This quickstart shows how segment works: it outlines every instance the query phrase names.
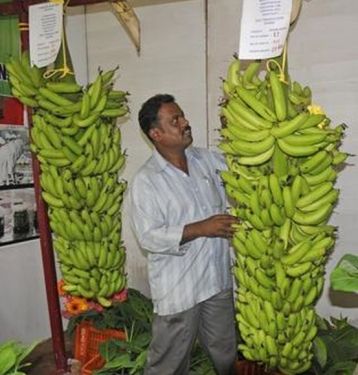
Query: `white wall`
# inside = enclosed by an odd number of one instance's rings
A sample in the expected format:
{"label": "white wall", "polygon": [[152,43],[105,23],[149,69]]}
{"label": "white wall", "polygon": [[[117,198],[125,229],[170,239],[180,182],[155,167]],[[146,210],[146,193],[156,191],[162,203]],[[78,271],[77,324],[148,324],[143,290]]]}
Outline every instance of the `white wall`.
{"label": "white wall", "polygon": [[[355,38],[358,33],[358,2],[353,0],[338,1],[334,0],[316,0],[308,2],[304,1],[301,13],[296,26],[291,33],[289,43],[289,67],[292,77],[312,88],[314,102],[322,106],[334,124],[346,123],[349,127],[343,145],[343,150],[355,154],[358,146],[358,130],[357,126],[358,110],[358,50]],[[339,174],[337,185],[341,190],[339,203],[335,209],[331,222],[339,227],[338,233],[339,237],[333,253],[326,267],[326,275],[330,274],[333,268],[344,253],[348,252],[358,254],[358,206],[355,200],[358,189],[358,172],[357,157],[348,160],[352,164]],[[344,316],[350,316],[358,324],[358,295],[353,298],[352,294],[336,293],[329,293],[327,281],[323,295],[317,305],[317,310],[325,315]]]}
{"label": "white wall", "polygon": [[[142,50],[139,56],[107,4],[88,6],[86,12],[79,8],[71,11],[69,36],[71,52],[75,65],[76,74],[82,84],[95,77],[97,68],[109,69],[120,64],[117,87],[131,92],[131,117],[122,127],[123,147],[127,149],[128,161],[122,177],[130,181],[134,173],[150,154],[150,147],[141,134],[136,118],[140,105],[147,97],[159,92],[174,93],[192,125],[196,144],[202,146],[215,146],[217,140],[218,116],[218,99],[221,94],[221,77],[225,76],[227,67],[233,53],[238,51],[241,2],[236,0],[208,0],[208,76],[206,94],[204,0],[132,0],[136,12],[140,19],[142,32]],[[350,125],[344,147],[348,151],[354,153],[357,148],[358,136],[354,121],[358,116],[358,76],[358,51],[355,41],[357,31],[358,4],[356,0],[303,0],[303,9],[296,25],[290,34],[289,53],[289,64],[291,77],[312,87],[315,101],[323,106],[334,122],[345,122]],[[36,338],[49,336],[47,310],[38,240],[18,245],[0,248],[0,340],[16,337],[28,341]],[[357,205],[354,200],[358,182],[357,166],[353,165],[340,174],[338,184],[341,188],[341,198],[331,222],[339,226],[340,237],[327,268],[327,275],[345,251],[357,252]],[[128,253],[127,269],[130,285],[148,294],[145,259],[137,245],[128,223],[128,207],[126,201],[123,208],[124,223],[123,236]],[[357,301],[342,294],[336,297],[329,296],[326,282],[326,289],[317,306],[319,313],[325,316],[341,314],[357,320]],[[208,104],[208,118],[206,118],[206,100]],[[86,58],[88,54],[88,71]]]}
{"label": "white wall", "polygon": [[26,342],[33,339],[40,339],[49,336],[49,319],[46,300],[44,279],[38,239],[15,245],[0,247],[0,341],[7,339],[18,339]]}
{"label": "white wall", "polygon": [[[205,31],[203,1],[199,0],[169,2],[163,1],[159,4],[142,6],[134,8],[141,22],[141,51],[139,57],[129,38],[111,11],[108,3],[90,7],[87,17],[87,26],[89,61],[89,73],[91,81],[95,77],[98,66],[104,69],[110,69],[120,64],[119,75],[116,86],[131,93],[130,100],[131,118],[121,126],[123,138],[122,145],[127,151],[128,157],[123,177],[129,181],[142,163],[150,156],[151,147],[141,134],[137,120],[137,113],[142,103],[151,96],[157,93],[171,93],[176,97],[190,121],[196,143],[207,147],[205,93]],[[126,200],[123,207],[123,237],[127,250],[127,268],[129,285],[147,294],[149,293],[147,282],[145,258],[141,252],[131,231],[128,218],[128,204]]]}

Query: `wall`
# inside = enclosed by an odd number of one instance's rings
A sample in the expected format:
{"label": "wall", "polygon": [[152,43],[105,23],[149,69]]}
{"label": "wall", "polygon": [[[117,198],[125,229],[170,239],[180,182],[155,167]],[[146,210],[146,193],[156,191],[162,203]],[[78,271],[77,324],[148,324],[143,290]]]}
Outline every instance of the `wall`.
{"label": "wall", "polygon": [[[109,70],[119,64],[119,75],[115,86],[130,92],[130,101],[131,117],[121,127],[123,136],[122,145],[128,154],[127,163],[122,177],[130,182],[134,173],[150,155],[151,147],[141,134],[137,120],[137,114],[141,104],[152,95],[158,93],[171,93],[177,98],[192,126],[194,138],[198,145],[207,147],[205,93],[205,28],[203,6],[202,0],[172,2],[162,1],[153,4],[134,8],[141,22],[141,51],[139,56],[130,40],[106,3],[88,8],[87,25],[89,60],[89,74],[91,81],[95,77],[98,67]],[[149,293],[146,277],[146,266],[145,259],[138,246],[131,230],[128,218],[128,203],[126,200],[123,207],[123,237],[127,250],[127,267],[129,284],[147,294]],[[149,0],[146,4],[152,4]]]}
{"label": "wall", "polygon": [[48,337],[49,333],[49,320],[45,296],[45,287],[40,254],[39,241],[35,240],[24,243],[0,248],[0,277],[1,281],[0,296],[1,303],[0,312],[0,341],[13,338],[26,341],[38,338]]}
{"label": "wall", "polygon": [[[233,0],[208,0],[208,80],[206,81],[204,0],[132,0],[141,22],[142,34],[142,49],[140,57],[107,4],[88,6],[85,11],[80,8],[72,10],[69,19],[69,32],[70,46],[77,76],[82,84],[94,79],[98,66],[106,70],[120,64],[116,86],[131,92],[130,100],[131,118],[121,126],[123,137],[122,146],[127,149],[128,159],[122,177],[130,181],[134,173],[150,154],[151,149],[139,131],[136,116],[142,102],[149,96],[158,92],[170,92],[176,96],[191,123],[197,145],[214,147],[218,137],[218,103],[221,93],[221,77],[225,76],[227,67],[233,53],[238,51],[241,1]],[[289,67],[293,78],[312,87],[315,101],[322,105],[335,123],[344,122],[350,125],[343,147],[353,154],[357,148],[358,136],[354,121],[358,116],[358,87],[357,83],[358,53],[354,40],[357,30],[358,3],[354,0],[322,0],[304,1],[302,12],[290,35],[289,50]],[[0,248],[0,341],[15,337],[26,341],[50,336],[38,240],[15,246]],[[341,189],[341,198],[331,222],[339,226],[339,240],[327,267],[328,275],[342,254],[348,251],[356,252],[357,241],[354,235],[357,231],[358,213],[354,198],[357,188],[357,165],[352,165],[341,173],[338,183]],[[145,260],[132,234],[128,220],[128,207],[126,201],[123,208],[124,223],[123,236],[128,253],[127,269],[130,285],[148,294]],[[357,320],[357,302],[349,295],[329,295],[327,282],[326,288],[317,306],[319,313],[325,316],[341,314]]]}
{"label": "wall", "polygon": [[[316,1],[304,2],[302,10],[296,26],[291,33],[289,44],[289,65],[292,76],[299,81],[312,87],[314,101],[322,106],[334,124],[346,123],[348,127],[343,145],[344,150],[353,154],[357,152],[358,140],[358,129],[356,125],[358,114],[358,79],[357,75],[358,67],[358,52],[354,38],[358,31],[358,3],[354,1],[347,1],[322,0]],[[328,276],[342,255],[348,252],[358,254],[358,241],[356,235],[358,231],[358,213],[355,201],[358,185],[358,167],[355,157],[351,157],[348,165],[339,176],[337,184],[341,192],[339,202],[334,211],[331,222],[339,227],[337,244],[325,269]],[[357,295],[353,298],[352,294],[336,293],[330,293],[327,282],[325,290],[317,306],[318,311],[328,315],[348,315],[358,323],[358,300]]]}

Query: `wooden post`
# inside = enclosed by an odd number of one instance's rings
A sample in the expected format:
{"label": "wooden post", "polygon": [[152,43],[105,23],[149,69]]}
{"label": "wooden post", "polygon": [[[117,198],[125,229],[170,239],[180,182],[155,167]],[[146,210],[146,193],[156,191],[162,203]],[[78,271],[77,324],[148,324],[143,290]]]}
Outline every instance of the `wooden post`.
{"label": "wooden post", "polygon": [[[56,374],[61,375],[67,372],[67,362],[61,313],[59,298],[57,287],[57,282],[55,260],[52,242],[52,238],[47,211],[47,205],[43,200],[41,195],[40,176],[40,165],[34,153],[32,153],[32,164],[35,195],[37,210],[38,224],[40,236],[40,243],[47,301],[52,341],[52,345],[56,369]],[[21,48],[24,52],[29,49],[29,35],[28,31],[21,30]],[[28,6],[24,9],[22,9],[19,15],[19,22],[28,24]],[[27,108],[27,116],[30,130],[32,126],[32,113],[31,108]]]}

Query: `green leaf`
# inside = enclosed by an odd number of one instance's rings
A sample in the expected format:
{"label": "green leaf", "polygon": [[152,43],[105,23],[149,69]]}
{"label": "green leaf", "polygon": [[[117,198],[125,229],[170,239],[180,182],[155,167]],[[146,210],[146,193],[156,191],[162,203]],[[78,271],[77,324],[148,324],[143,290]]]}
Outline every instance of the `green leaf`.
{"label": "green leaf", "polygon": [[117,358],[112,361],[108,362],[104,365],[103,369],[116,369],[130,368],[134,367],[135,363],[131,360],[129,354],[122,354],[124,355],[118,354]]}
{"label": "green leaf", "polygon": [[6,375],[9,370],[15,365],[16,361],[16,353],[13,346],[8,346],[1,351],[0,356],[0,375]]}
{"label": "green leaf", "polygon": [[313,342],[313,348],[315,357],[319,364],[321,368],[324,368],[327,362],[327,348],[325,343],[323,339],[318,336],[316,336]]}
{"label": "green leaf", "polygon": [[329,329],[330,328],[330,324],[328,320],[316,314],[316,323],[319,330],[323,330],[324,331]]}
{"label": "green leaf", "polygon": [[17,363],[18,366],[34,349],[38,344],[39,342],[38,340],[30,345],[24,348],[23,349],[20,355],[18,355],[16,363]]}
{"label": "green leaf", "polygon": [[344,362],[339,362],[335,364],[327,370],[324,374],[325,375],[338,375],[336,374],[345,375],[352,375],[357,365],[357,363],[352,361],[346,361]]}
{"label": "green leaf", "polygon": [[134,375],[138,373],[142,373],[145,367],[146,362],[147,358],[147,351],[142,351],[135,359],[135,363],[134,367],[130,370],[130,375]]}
{"label": "green leaf", "polygon": [[329,364],[333,364],[342,361],[358,360],[358,329],[352,326],[348,326],[338,330],[331,330],[328,334],[320,336],[323,341],[325,342],[328,354],[327,356]]}
{"label": "green leaf", "polygon": [[1,356],[1,352],[6,348],[10,347],[14,347],[18,345],[18,342],[13,340],[9,341],[7,341],[1,344],[0,347],[0,354]]}
{"label": "green leaf", "polygon": [[339,317],[341,318],[330,317],[330,320],[333,326],[333,329],[338,330],[343,329],[350,325],[348,322],[348,317]]}
{"label": "green leaf", "polygon": [[354,292],[358,293],[358,256],[350,254],[345,254],[341,259],[335,268],[331,273],[330,277],[331,285],[332,289],[339,291],[350,292]]}

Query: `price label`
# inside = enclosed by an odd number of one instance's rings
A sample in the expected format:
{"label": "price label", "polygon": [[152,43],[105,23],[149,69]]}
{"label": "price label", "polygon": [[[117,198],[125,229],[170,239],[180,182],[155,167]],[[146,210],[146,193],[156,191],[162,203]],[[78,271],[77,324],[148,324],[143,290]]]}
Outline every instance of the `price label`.
{"label": "price label", "polygon": [[54,62],[60,49],[61,43],[63,19],[63,5],[48,2],[34,5],[29,7],[29,43],[31,64],[40,68],[48,65]]}
{"label": "price label", "polygon": [[282,52],[287,36],[289,30],[292,5],[292,0],[244,0],[243,3],[240,34],[239,59],[264,59],[279,56]]}

